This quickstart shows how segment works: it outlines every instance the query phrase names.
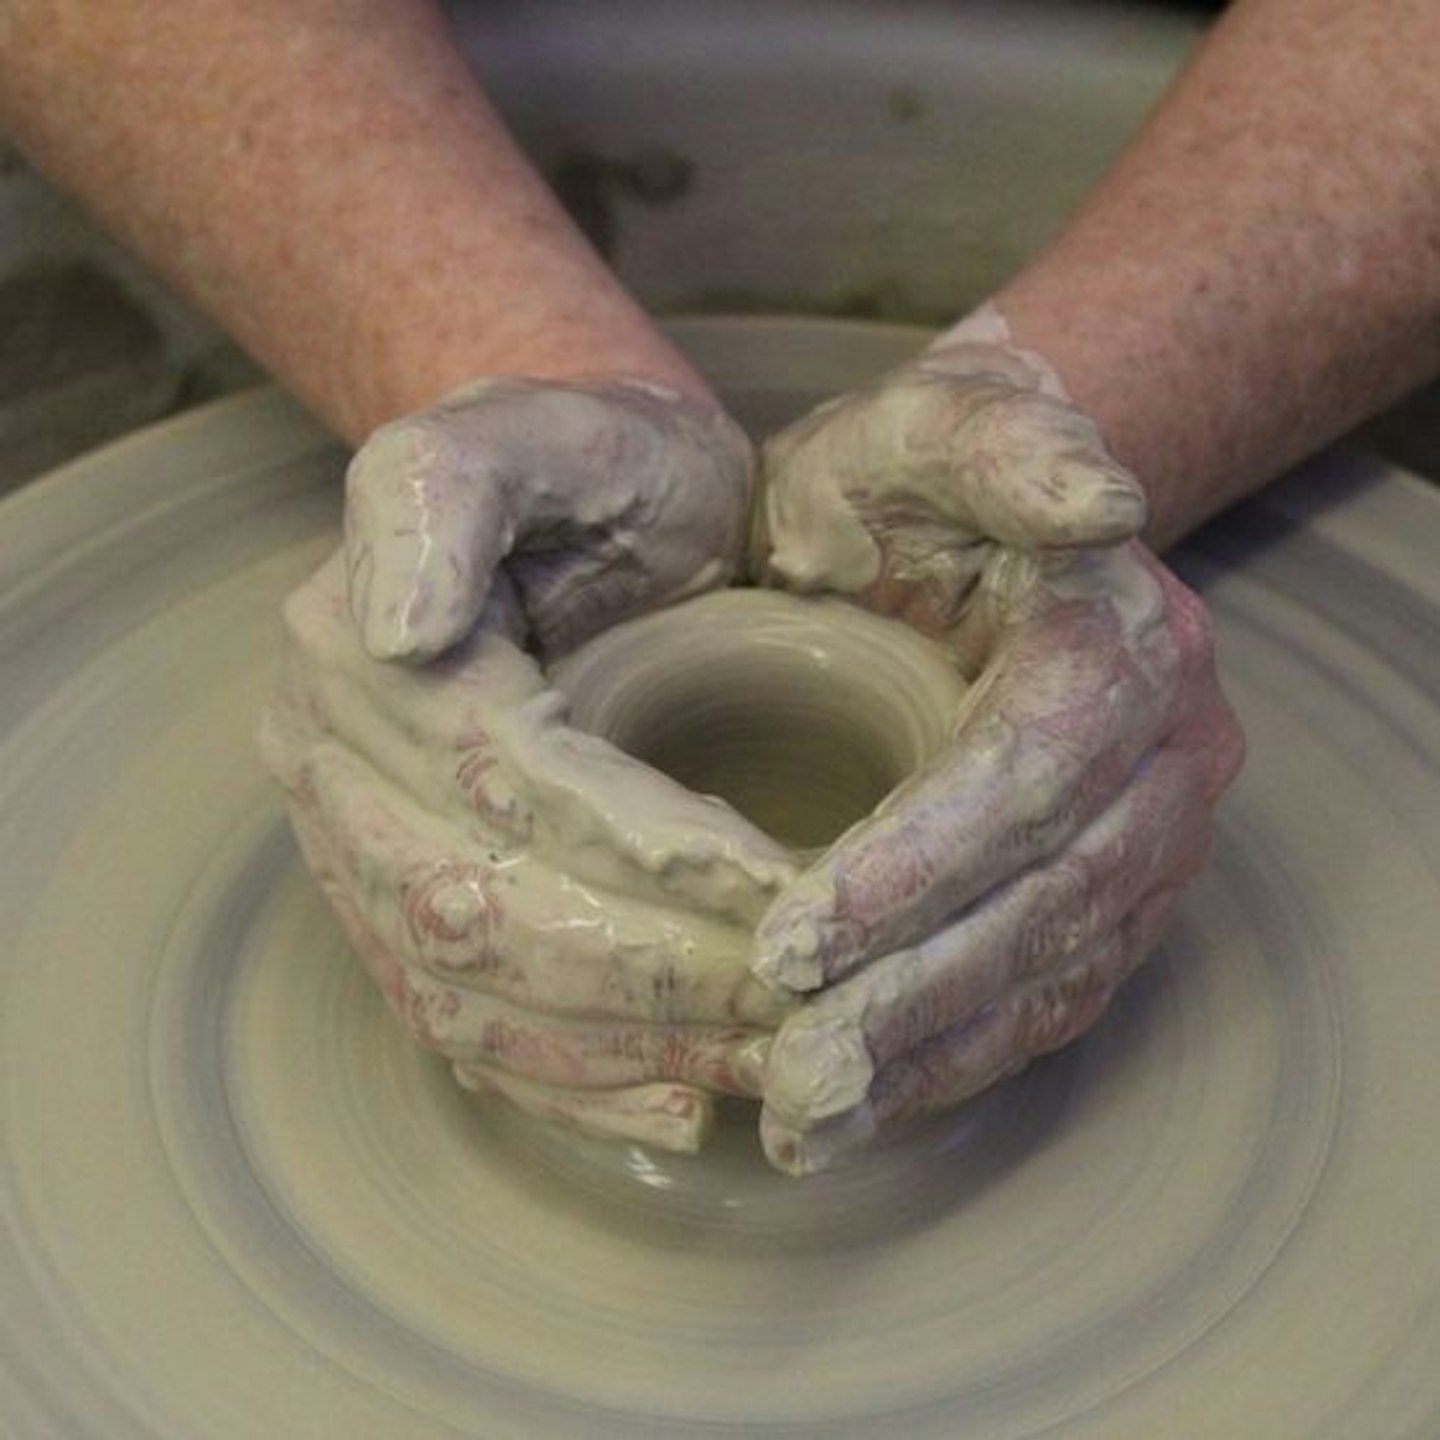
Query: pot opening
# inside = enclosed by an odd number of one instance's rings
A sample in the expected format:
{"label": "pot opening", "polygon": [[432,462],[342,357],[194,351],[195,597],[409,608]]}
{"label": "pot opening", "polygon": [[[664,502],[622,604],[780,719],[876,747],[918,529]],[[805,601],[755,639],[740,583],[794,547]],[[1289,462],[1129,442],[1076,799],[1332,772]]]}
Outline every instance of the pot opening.
{"label": "pot opening", "polygon": [[826,847],[929,761],[944,745],[965,685],[947,654],[905,625],[840,601],[804,598],[777,591],[744,588],[710,593],[604,631],[557,666],[551,678],[570,700],[572,724],[602,737],[695,793],[718,797],[803,860]]}
{"label": "pot opening", "polygon": [[675,675],[648,694],[649,703],[630,712],[622,734],[612,737],[621,747],[695,792],[719,797],[787,848],[802,852],[822,849],[872,810],[906,775],[914,759],[878,710],[874,693],[821,666],[795,664],[793,656],[767,658],[752,655],[743,673],[708,673],[703,669]]}

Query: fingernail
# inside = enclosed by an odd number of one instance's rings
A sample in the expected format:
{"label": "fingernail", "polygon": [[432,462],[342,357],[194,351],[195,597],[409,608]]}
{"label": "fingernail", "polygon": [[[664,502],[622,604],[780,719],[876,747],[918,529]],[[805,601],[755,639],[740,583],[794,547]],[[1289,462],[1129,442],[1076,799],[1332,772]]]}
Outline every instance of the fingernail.
{"label": "fingernail", "polygon": [[1077,459],[1061,463],[1056,469],[1056,478],[1075,543],[1108,543],[1133,536],[1142,529],[1147,517],[1146,495],[1134,478],[1121,467],[1107,460]]}
{"label": "fingernail", "polygon": [[799,1130],[772,1113],[767,1105],[762,1111],[760,1125],[761,1143],[768,1160],[777,1169],[796,1178],[814,1175],[834,1168],[837,1162],[872,1142],[878,1130],[877,1120],[870,1107],[865,1104],[841,1118],[815,1130]]}
{"label": "fingernail", "polygon": [[771,1046],[765,1081],[765,1100],[776,1116],[804,1129],[856,1108],[865,1098],[874,1075],[874,1064],[860,1027],[848,1018],[809,1019],[803,1010],[782,1027]]}
{"label": "fingernail", "polygon": [[803,918],[781,915],[773,922],[763,919],[757,930],[757,951],[751,965],[752,972],[767,985],[805,994],[821,987],[826,979],[823,960],[820,953],[820,933],[817,925]]}
{"label": "fingernail", "polygon": [[1137,534],[1144,526],[1148,513],[1147,499],[1139,485],[1131,481],[1103,486],[1094,497],[1095,525],[1113,533],[1117,539]]}

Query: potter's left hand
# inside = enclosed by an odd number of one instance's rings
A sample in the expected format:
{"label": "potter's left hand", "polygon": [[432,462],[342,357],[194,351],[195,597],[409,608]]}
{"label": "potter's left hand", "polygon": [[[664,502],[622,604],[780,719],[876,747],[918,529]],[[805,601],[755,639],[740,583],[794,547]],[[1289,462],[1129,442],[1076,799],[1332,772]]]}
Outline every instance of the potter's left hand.
{"label": "potter's left hand", "polygon": [[749,972],[753,924],[795,869],[787,854],[729,808],[703,799],[566,721],[565,703],[517,641],[524,623],[503,585],[464,641],[427,666],[383,664],[365,654],[347,610],[343,557],[337,554],[288,600],[281,678],[264,715],[261,752],[282,786],[306,862],[405,1033],[450,1062],[460,1083],[591,1132],[685,1150],[703,1142],[717,1093],[757,1094],[761,1057],[786,1002]]}
{"label": "potter's left hand", "polygon": [[774,578],[791,588],[844,591],[945,641],[972,682],[955,719],[953,748],[888,799],[779,896],[758,930],[757,972],[811,998],[781,1026],[768,1062],[762,1132],[771,1160],[791,1172],[821,1170],[921,1112],[952,1106],[1087,1030],[1154,943],[1177,891],[1206,855],[1215,801],[1239,767],[1243,741],[1216,679],[1208,618],[1200,601],[1134,539],[1145,514],[1141,490],[1107,455],[1094,426],[1068,403],[1045,363],[990,334],[973,340],[962,331],[870,389],[825,406],[774,439],[765,451],[766,501],[756,544]]}
{"label": "potter's left hand", "polygon": [[794,872],[788,856],[753,827],[569,724],[529,647],[554,655],[627,615],[724,582],[740,560],[753,457],[745,434],[713,404],[643,381],[555,384],[503,379],[474,384],[426,412],[382,427],[357,454],[347,478],[346,547],[288,601],[284,675],[265,716],[263,753],[284,787],[304,856],[405,1031],[452,1062],[462,1083],[588,1130],[688,1150],[702,1141],[717,1093],[754,1094],[764,1045],[785,1003],[748,973],[749,932],[770,897]]}

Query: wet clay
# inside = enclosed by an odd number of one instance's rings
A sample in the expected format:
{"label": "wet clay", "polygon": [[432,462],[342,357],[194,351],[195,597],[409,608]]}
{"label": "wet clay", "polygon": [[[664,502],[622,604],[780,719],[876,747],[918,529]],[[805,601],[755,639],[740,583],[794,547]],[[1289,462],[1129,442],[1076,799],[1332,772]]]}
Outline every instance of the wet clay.
{"label": "wet clay", "polygon": [[688,789],[727,804],[802,861],[814,856],[942,748],[965,683],[944,650],[907,627],[844,602],[752,589],[712,593],[614,628],[556,666],[549,677],[570,700],[570,721],[667,774]]}

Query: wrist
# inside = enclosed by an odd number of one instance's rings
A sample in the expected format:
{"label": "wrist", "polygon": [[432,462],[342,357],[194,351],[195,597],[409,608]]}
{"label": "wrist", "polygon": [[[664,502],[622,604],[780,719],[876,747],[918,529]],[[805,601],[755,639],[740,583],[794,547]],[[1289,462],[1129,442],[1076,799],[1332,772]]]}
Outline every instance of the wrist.
{"label": "wrist", "polygon": [[[456,198],[452,227],[460,252],[438,266],[397,266],[397,283],[414,285],[413,304],[394,297],[357,320],[369,330],[350,351],[351,362],[343,368],[344,388],[333,393],[327,418],[349,439],[357,442],[389,420],[426,410],[458,388],[479,379],[509,377],[559,383],[595,383],[613,379],[643,379],[719,407],[707,382],[656,326],[571,225],[536,177],[524,176],[510,192],[512,205],[520,205],[517,189],[531,191],[523,214],[525,239],[484,249],[483,194]],[[297,379],[324,373],[318,366],[296,367]]]}
{"label": "wrist", "polygon": [[933,340],[922,355],[920,362],[922,369],[954,375],[991,371],[1002,374],[1014,384],[1065,402],[1070,401],[1070,396],[1055,366],[1040,351],[1022,346],[1016,339],[1005,315],[994,300],[987,300]]}
{"label": "wrist", "polygon": [[639,314],[629,316],[565,314],[522,329],[510,325],[444,328],[407,336],[399,347],[390,337],[383,363],[372,376],[363,376],[358,392],[342,401],[343,413],[335,421],[346,438],[358,442],[388,421],[428,410],[456,394],[488,381],[513,379],[590,388],[612,385],[645,385],[690,399],[718,412],[721,407],[711,388],[684,356]]}

